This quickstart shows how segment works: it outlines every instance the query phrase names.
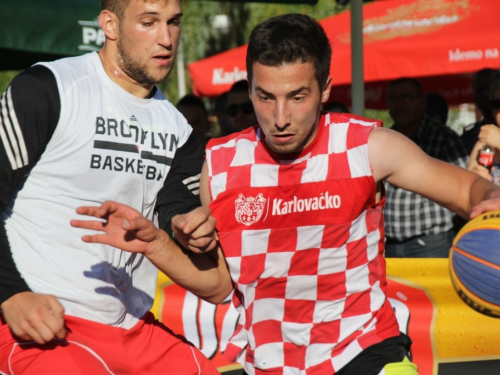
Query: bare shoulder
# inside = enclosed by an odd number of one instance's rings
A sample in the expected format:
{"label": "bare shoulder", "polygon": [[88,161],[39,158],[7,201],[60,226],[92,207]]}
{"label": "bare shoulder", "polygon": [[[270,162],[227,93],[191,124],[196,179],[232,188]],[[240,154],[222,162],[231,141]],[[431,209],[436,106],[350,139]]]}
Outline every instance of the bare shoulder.
{"label": "bare shoulder", "polygon": [[398,139],[403,140],[408,138],[394,130],[388,128],[380,127],[376,127],[370,133],[368,141],[369,145],[373,144],[376,147],[386,142],[397,141]]}
{"label": "bare shoulder", "polygon": [[393,175],[401,169],[408,166],[408,163],[413,163],[413,161],[421,160],[425,155],[415,143],[405,136],[396,131],[386,128],[375,128],[370,134],[368,141],[369,160],[372,167],[374,177],[377,182],[388,178]]}

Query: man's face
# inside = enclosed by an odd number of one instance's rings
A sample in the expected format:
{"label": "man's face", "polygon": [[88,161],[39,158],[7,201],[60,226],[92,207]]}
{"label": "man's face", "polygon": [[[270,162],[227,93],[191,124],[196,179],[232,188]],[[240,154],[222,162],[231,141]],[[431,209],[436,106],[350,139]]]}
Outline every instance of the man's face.
{"label": "man's face", "polygon": [[328,99],[330,91],[330,84],[326,85],[325,89],[321,92],[315,77],[312,63],[303,63],[299,62],[277,66],[265,66],[257,62],[253,66],[253,76],[251,84],[251,97],[260,127],[265,135],[265,142],[270,149],[277,153],[293,153],[301,151],[313,141],[318,129],[318,124],[321,105]]}
{"label": "man's face", "polygon": [[257,124],[256,116],[251,102],[249,96],[248,92],[228,92],[228,104],[226,108],[226,114],[228,115],[231,126],[231,130],[235,132],[240,131]]}
{"label": "man's face", "polygon": [[159,0],[155,1],[131,0],[124,13],[124,17],[120,22],[117,44],[118,52],[118,65],[130,78],[143,85],[159,83],[168,76],[173,66],[180,36],[180,19],[182,15],[180,0]]}
{"label": "man's face", "polygon": [[389,113],[394,121],[394,123],[400,127],[413,126],[420,123],[424,115],[426,102],[423,93],[419,91],[419,89],[409,82],[402,83],[399,83],[389,86],[387,100]]}

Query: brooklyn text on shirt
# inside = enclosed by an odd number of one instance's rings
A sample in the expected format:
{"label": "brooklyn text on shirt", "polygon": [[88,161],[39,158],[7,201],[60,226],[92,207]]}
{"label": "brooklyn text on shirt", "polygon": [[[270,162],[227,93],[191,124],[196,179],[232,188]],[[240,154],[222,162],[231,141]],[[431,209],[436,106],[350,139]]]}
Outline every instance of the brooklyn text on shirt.
{"label": "brooklyn text on shirt", "polygon": [[146,126],[140,126],[133,114],[128,122],[122,119],[96,117],[95,126],[94,152],[91,156],[90,168],[144,175],[147,180],[161,180],[164,175],[162,165],[170,167],[179,142],[178,135],[162,132],[156,132],[150,129],[146,131]]}

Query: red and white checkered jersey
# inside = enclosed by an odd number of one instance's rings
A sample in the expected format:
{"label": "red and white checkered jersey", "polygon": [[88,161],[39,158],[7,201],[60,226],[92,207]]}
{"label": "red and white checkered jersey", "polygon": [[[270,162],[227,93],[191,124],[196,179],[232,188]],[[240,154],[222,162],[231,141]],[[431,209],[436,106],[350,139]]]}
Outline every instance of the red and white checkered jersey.
{"label": "red and white checkered jersey", "polygon": [[400,333],[392,309],[386,297],[386,278],[383,254],[384,237],[382,208],[384,200],[375,202],[376,187],[368,157],[368,135],[379,122],[351,115],[330,113],[321,115],[318,133],[311,145],[291,158],[273,153],[265,144],[260,128],[256,127],[223,138],[211,140],[206,151],[213,214],[216,218],[219,237],[235,286],[233,302],[240,313],[238,326],[224,354],[231,361],[238,360],[249,374],[286,375],[301,374],[330,375],[338,371],[366,347]]}

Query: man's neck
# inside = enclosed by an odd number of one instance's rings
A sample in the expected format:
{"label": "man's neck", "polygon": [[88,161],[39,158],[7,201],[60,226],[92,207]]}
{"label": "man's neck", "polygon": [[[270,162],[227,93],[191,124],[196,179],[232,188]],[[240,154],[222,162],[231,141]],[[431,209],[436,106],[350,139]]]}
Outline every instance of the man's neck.
{"label": "man's neck", "polygon": [[113,56],[117,56],[110,51],[110,49],[103,47],[98,53],[104,69],[106,73],[110,78],[114,82],[124,89],[124,90],[137,97],[142,98],[146,98],[150,97],[152,91],[155,85],[144,85],[140,84],[128,76],[119,66]]}

